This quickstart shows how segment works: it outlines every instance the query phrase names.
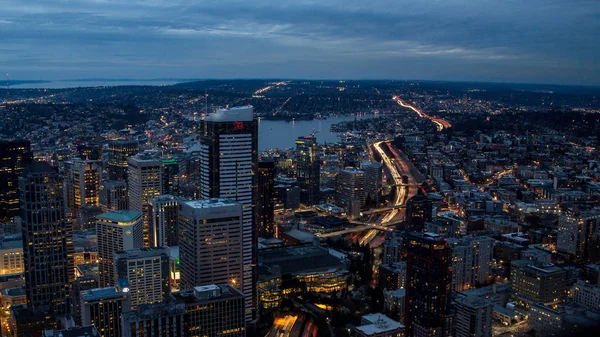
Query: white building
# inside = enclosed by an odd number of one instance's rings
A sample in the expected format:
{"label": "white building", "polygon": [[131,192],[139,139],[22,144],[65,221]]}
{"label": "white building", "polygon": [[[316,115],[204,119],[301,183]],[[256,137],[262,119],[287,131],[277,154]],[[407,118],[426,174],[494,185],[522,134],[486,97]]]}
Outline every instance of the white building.
{"label": "white building", "polygon": [[478,284],[482,284],[489,280],[491,276],[491,266],[493,258],[493,239],[488,237],[466,237],[468,238],[455,239],[451,238],[447,239],[448,244],[452,247],[453,252],[452,275],[452,289],[456,291],[463,291],[474,287]]}
{"label": "white building", "polygon": [[346,168],[338,174],[337,179],[336,186],[337,202],[342,205],[348,206],[352,204],[352,202],[358,202],[360,206],[364,205],[366,197],[365,188],[365,172],[355,168]]}
{"label": "white building", "polygon": [[600,310],[600,287],[584,282],[586,281],[579,280],[573,287],[573,298],[575,302],[585,306],[592,309]]}
{"label": "white building", "polygon": [[367,315],[361,317],[361,326],[355,327],[355,332],[356,336],[363,337],[403,337],[405,326],[398,322],[393,320],[385,315],[380,313],[375,313]]}
{"label": "white building", "polygon": [[227,199],[219,199],[218,198],[194,201],[185,201],[180,204],[179,227],[181,232],[180,249],[180,286],[181,290],[187,290],[199,285],[212,284],[228,284],[243,289],[245,280],[243,276],[243,247],[242,243],[243,235],[243,211],[240,203]]}
{"label": "white building", "polygon": [[159,151],[145,151],[137,155],[128,159],[128,182],[129,208],[141,212],[143,216],[144,248],[150,246],[148,211],[149,199],[158,197],[162,192],[163,186],[161,152]]}
{"label": "white building", "polygon": [[557,250],[561,252],[573,255],[580,259],[585,259],[587,255],[587,245],[589,242],[589,236],[599,230],[600,218],[600,214],[596,213],[587,213],[576,216],[572,215],[564,215],[559,218],[557,240]]}
{"label": "white building", "polygon": [[140,212],[132,210],[125,210],[123,211],[112,211],[101,214],[97,216],[96,230],[98,246],[99,272],[99,283],[101,287],[107,287],[115,284],[114,254],[121,251],[134,249],[143,247],[143,238],[142,215]]}

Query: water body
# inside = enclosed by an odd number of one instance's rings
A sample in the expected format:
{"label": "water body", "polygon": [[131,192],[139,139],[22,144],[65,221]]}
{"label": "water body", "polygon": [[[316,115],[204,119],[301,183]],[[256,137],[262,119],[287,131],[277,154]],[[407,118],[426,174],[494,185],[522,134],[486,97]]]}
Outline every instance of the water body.
{"label": "water body", "polygon": [[41,83],[33,83],[11,84],[11,88],[29,89],[33,88],[48,89],[62,89],[67,88],[88,87],[111,86],[131,86],[136,85],[143,86],[147,85],[151,86],[174,85],[183,81],[169,80],[88,80],[73,81],[65,80],[58,80],[56,81],[52,81]]}
{"label": "water body", "polygon": [[339,141],[339,133],[330,132],[330,125],[346,121],[359,120],[371,118],[375,118],[380,115],[371,115],[345,116],[330,117],[325,120],[316,119],[312,120],[289,121],[279,120],[269,120],[261,119],[259,122],[259,139],[258,143],[259,151],[265,151],[274,148],[295,148],[295,141],[298,137],[310,135],[314,130],[318,144],[329,143],[333,143]]}

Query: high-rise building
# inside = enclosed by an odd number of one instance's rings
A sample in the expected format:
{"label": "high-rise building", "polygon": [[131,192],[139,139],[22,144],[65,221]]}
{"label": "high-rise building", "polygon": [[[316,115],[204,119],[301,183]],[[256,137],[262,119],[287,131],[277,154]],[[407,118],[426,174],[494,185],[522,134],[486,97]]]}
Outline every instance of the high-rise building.
{"label": "high-rise building", "polygon": [[26,140],[9,142],[5,141],[0,142],[0,221],[12,221],[14,217],[19,215],[19,177],[22,173],[24,169],[30,166],[33,160],[33,156],[30,147],[30,142]]}
{"label": "high-rise building", "polygon": [[132,210],[126,210],[122,211],[111,211],[98,215],[96,230],[98,245],[99,279],[100,287],[105,287],[115,285],[114,254],[118,252],[143,247],[143,239],[142,216],[140,212]]}
{"label": "high-rise building", "polygon": [[383,175],[382,164],[378,162],[368,161],[362,161],[361,166],[361,170],[365,171],[365,195],[374,201],[377,201],[381,193],[382,187],[382,181]]}
{"label": "high-rise building", "polygon": [[244,253],[242,249],[243,231],[243,207],[240,203],[226,199],[207,199],[196,201],[186,201],[182,202],[179,216],[181,237],[180,244],[180,288],[186,290],[198,285],[202,285],[214,283],[223,284],[230,284],[243,290],[246,281],[243,277],[243,271],[242,258]]}
{"label": "high-rise building", "polygon": [[460,292],[474,287],[479,286],[491,281],[492,273],[491,267],[493,258],[493,251],[494,239],[487,237],[464,237],[466,238],[456,239],[451,238],[446,240],[452,249],[452,290]]}
{"label": "high-rise building", "polygon": [[158,337],[187,337],[191,335],[191,332],[197,330],[192,327],[187,325],[185,306],[184,302],[170,301],[165,303],[138,306],[137,310],[123,313],[122,316],[122,337],[143,337],[147,336]]}
{"label": "high-rise building", "polygon": [[74,277],[72,231],[71,224],[65,220],[62,183],[57,170],[46,162],[33,163],[29,169],[25,171],[19,181],[25,275],[28,307],[35,311],[38,307],[50,306],[54,313],[63,314],[69,311],[68,295],[69,291],[69,283]]}
{"label": "high-rise building", "polygon": [[306,205],[313,205],[318,203],[320,198],[320,158],[317,146],[316,136],[312,135],[311,136],[299,137],[296,141],[297,158],[296,159],[296,173],[298,184],[300,188],[300,202]]}
{"label": "high-rise building", "polygon": [[131,308],[135,309],[138,305],[147,304],[160,303],[166,299],[170,291],[170,279],[169,266],[170,260],[168,248],[158,248],[134,249],[114,254],[116,279],[120,280],[129,290],[131,304]]}
{"label": "high-rise building", "polygon": [[516,260],[511,263],[510,279],[512,283],[511,293],[516,299],[530,303],[535,303],[539,302],[546,303],[555,303],[563,300],[566,296],[567,283],[565,270],[552,264],[526,260]]}
{"label": "high-rise building", "polygon": [[128,159],[128,183],[129,209],[140,211],[143,215],[144,247],[150,247],[149,219],[148,207],[150,199],[158,197],[161,193],[163,188],[161,151],[145,151],[137,155]]}
{"label": "high-rise building", "polygon": [[172,157],[168,158],[162,158],[162,165],[163,171],[162,175],[163,179],[163,187],[162,194],[169,194],[177,196],[179,195],[180,182],[181,178],[180,169],[180,163],[178,157]]}
{"label": "high-rise building", "polygon": [[129,209],[128,202],[129,201],[127,183],[126,181],[118,180],[110,180],[104,182],[100,185],[99,198],[99,203],[105,211],[109,211],[124,210]]}
{"label": "high-rise building", "polygon": [[448,324],[449,304],[449,296],[451,280],[451,254],[449,246],[440,235],[426,233],[409,233],[406,240],[408,257],[407,261],[406,324],[409,337],[418,336],[445,336],[450,333]]}
{"label": "high-rise building", "polygon": [[79,157],[83,159],[84,160],[97,161],[101,160],[102,154],[102,146],[100,145],[82,144],[84,145],[78,145],[77,147],[77,151],[79,155]]}
{"label": "high-rise building", "polygon": [[593,262],[590,253],[593,253],[592,245],[595,243],[594,234],[600,230],[600,213],[596,212],[588,212],[577,215],[564,215],[559,218],[557,240],[557,250],[574,256],[579,260],[586,263]]}
{"label": "high-rise building", "polygon": [[156,198],[149,199],[148,211],[149,215],[149,235],[150,247],[154,247],[175,246],[179,245],[179,226],[178,221],[179,203],[184,199],[170,195],[162,195]]}
{"label": "high-rise building", "polygon": [[254,217],[256,204],[258,124],[254,118],[252,105],[219,110],[207,116],[204,121],[201,137],[200,166],[200,195],[202,199],[215,198],[225,198],[232,199],[242,204],[243,208],[243,263],[244,271],[242,292],[247,296],[246,311],[247,322],[257,317],[257,256],[258,234]]}
{"label": "high-rise building", "polygon": [[81,313],[81,305],[80,296],[82,291],[98,288],[98,282],[95,276],[89,275],[85,275],[79,277],[71,283],[71,296],[72,300],[71,307],[71,315],[77,325],[80,326],[82,322]]}
{"label": "high-rise building", "polygon": [[82,322],[84,326],[89,325],[94,325],[102,337],[122,337],[121,324],[121,314],[130,310],[130,303],[128,289],[120,289],[116,287],[106,287],[82,291],[80,295]]}
{"label": "high-rise building", "polygon": [[108,172],[109,180],[122,180],[127,181],[128,177],[128,158],[133,156],[140,151],[140,143],[136,140],[111,140],[108,145]]}
{"label": "high-rise building", "polygon": [[338,174],[337,178],[336,187],[337,200],[341,205],[350,206],[354,201],[358,202],[360,206],[364,205],[366,199],[365,188],[365,175],[364,171],[354,168],[346,168]]}
{"label": "high-rise building", "polygon": [[258,164],[258,185],[257,212],[256,219],[259,236],[264,237],[273,237],[275,233],[274,212],[274,208],[276,201],[274,186],[274,181],[276,170],[274,161],[260,161]]}
{"label": "high-rise building", "polygon": [[476,296],[459,296],[454,300],[455,320],[455,330],[454,337],[492,337],[492,325],[493,303],[490,301],[484,298]]}
{"label": "high-rise building", "polygon": [[67,163],[68,167],[67,171],[68,175],[65,179],[65,185],[68,190],[65,194],[67,201],[68,210],[72,216],[76,216],[80,207],[87,206],[95,206],[99,205],[99,195],[101,172],[101,167],[97,161],[82,160],[77,158],[72,161]]}
{"label": "high-rise building", "polygon": [[419,189],[418,193],[406,202],[406,231],[422,232],[425,226],[425,222],[431,221],[432,217],[432,212],[433,204],[431,200],[427,198],[427,196],[422,193],[421,189]]}
{"label": "high-rise building", "polygon": [[177,302],[183,302],[185,306],[189,335],[184,335],[184,337],[220,336],[241,337],[246,336],[246,318],[244,306],[245,296],[237,289],[229,285],[211,285],[198,286],[191,289],[178,292],[171,295]]}

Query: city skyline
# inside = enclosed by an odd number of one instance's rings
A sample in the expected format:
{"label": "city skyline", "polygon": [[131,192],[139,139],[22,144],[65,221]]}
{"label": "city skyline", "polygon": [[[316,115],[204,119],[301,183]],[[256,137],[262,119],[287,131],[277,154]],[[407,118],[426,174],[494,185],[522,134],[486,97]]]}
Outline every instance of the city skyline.
{"label": "city skyline", "polygon": [[600,68],[594,58],[599,51],[593,34],[600,26],[594,15],[598,15],[599,7],[594,1],[539,1],[474,4],[463,0],[439,2],[432,1],[412,2],[381,1],[365,4],[358,2],[336,1],[319,2],[303,1],[292,4],[274,4],[264,1],[249,3],[234,1],[204,4],[187,1],[92,1],[47,3],[6,1],[0,16],[0,37],[3,41],[0,59],[0,70],[19,80],[51,80],[75,78],[252,78],[407,79],[587,85],[599,85]]}

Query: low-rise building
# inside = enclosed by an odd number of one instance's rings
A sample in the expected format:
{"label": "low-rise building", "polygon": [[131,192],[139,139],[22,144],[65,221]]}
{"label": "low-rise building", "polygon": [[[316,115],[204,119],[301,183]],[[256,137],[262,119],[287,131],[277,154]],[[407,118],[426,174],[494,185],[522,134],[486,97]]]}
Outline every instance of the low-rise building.
{"label": "low-rise building", "polygon": [[361,317],[361,326],[355,327],[355,336],[360,337],[400,337],[404,335],[404,325],[398,322],[393,320],[385,315],[380,313],[369,314]]}

